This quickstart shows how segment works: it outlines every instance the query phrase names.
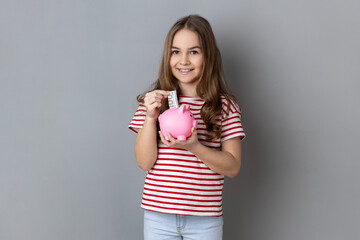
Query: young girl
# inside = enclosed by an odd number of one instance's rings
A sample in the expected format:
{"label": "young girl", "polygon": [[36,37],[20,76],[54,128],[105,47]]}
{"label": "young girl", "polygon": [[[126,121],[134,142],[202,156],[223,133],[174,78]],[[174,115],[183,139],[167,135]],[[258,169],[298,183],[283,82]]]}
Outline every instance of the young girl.
{"label": "young girl", "polygon": [[[196,239],[217,240],[222,239],[223,224],[222,195],[224,175],[232,178],[238,174],[241,164],[241,141],[245,136],[241,123],[241,111],[228,89],[224,78],[220,53],[212,30],[208,21],[199,15],[191,15],[180,19],[171,27],[166,39],[158,79],[153,90],[143,95],[138,96],[139,106],[129,126],[131,130],[137,133],[135,148],[136,161],[140,168],[148,172],[146,177],[141,205],[144,210],[144,239],[148,240],[175,239]],[[198,129],[192,129],[192,134],[186,141],[180,141],[168,134],[169,141],[165,140],[158,127],[158,116],[169,107],[167,99],[170,90],[177,90],[179,105],[186,104],[190,106],[190,110],[198,122]]]}

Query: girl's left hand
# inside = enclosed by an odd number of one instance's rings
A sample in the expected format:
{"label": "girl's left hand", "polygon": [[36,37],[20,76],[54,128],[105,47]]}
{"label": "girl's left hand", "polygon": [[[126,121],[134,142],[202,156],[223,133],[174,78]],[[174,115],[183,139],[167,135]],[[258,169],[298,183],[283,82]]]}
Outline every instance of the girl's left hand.
{"label": "girl's left hand", "polygon": [[170,133],[167,134],[169,139],[169,141],[166,140],[162,134],[160,130],[159,133],[159,134],[162,141],[166,146],[174,148],[181,148],[190,151],[196,145],[200,143],[198,140],[197,133],[197,132],[194,127],[191,130],[192,134],[188,139],[184,141],[180,141],[171,136]]}

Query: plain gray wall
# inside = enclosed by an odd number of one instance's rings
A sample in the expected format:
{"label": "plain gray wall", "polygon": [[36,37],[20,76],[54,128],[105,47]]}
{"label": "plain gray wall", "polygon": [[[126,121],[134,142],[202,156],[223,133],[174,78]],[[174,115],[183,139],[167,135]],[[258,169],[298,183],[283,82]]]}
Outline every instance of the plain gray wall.
{"label": "plain gray wall", "polygon": [[165,35],[177,18],[193,13],[200,14],[208,19],[212,25],[222,54],[227,79],[243,110],[243,123],[247,136],[243,144],[243,167],[236,179],[226,179],[224,198],[225,239],[266,240],[342,239],[355,240],[360,236],[359,173],[360,161],[360,96],[360,5],[359,1],[342,0],[212,1],[208,0],[174,1],[165,0],[129,1],[99,1],[0,0],[0,240],[7,240],[89,240],[142,239],[142,211],[139,207],[145,173],[137,167],[133,152],[135,136],[127,127],[137,106],[135,96],[146,90],[156,77]]}

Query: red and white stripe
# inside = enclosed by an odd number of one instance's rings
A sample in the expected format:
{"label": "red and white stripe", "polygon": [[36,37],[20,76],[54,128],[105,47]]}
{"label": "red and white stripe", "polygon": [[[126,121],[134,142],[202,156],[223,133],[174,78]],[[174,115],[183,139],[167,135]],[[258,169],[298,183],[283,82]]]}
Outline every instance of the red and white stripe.
{"label": "red and white stripe", "polygon": [[[141,206],[143,209],[166,213],[187,215],[204,216],[222,216],[222,192],[224,181],[224,176],[214,172],[192,153],[183,149],[175,148],[171,148],[159,143],[158,158],[152,169],[148,171],[145,181],[142,201]],[[200,115],[200,111],[205,101],[198,98],[180,97],[179,103],[189,105],[190,109],[198,123],[198,127],[197,131],[199,140],[201,143],[215,150],[220,150],[223,141],[236,137],[244,138],[245,136],[241,123],[241,111],[238,105],[233,101],[227,103],[226,99],[222,96],[223,109],[223,113],[218,116],[218,124],[221,125],[222,130],[220,139],[210,141],[206,139],[208,133],[205,124],[202,120]],[[140,104],[129,126],[131,130],[137,133],[139,128],[143,126],[146,110],[143,104]]]}

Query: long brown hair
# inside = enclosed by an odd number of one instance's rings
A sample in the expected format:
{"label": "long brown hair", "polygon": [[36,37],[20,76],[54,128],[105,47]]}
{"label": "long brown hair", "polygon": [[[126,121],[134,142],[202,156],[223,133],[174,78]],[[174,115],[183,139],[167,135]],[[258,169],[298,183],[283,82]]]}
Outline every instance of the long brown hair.
{"label": "long brown hair", "polygon": [[[228,102],[232,99],[234,99],[234,96],[230,94],[224,75],[222,65],[221,55],[216,43],[216,40],[209,22],[204,18],[198,15],[189,15],[178,20],[170,29],[166,37],[163,51],[163,55],[159,70],[157,81],[153,85],[153,90],[159,89],[166,90],[177,90],[178,95],[181,95],[181,90],[177,80],[172,74],[170,64],[171,50],[174,37],[179,30],[185,29],[193,31],[198,35],[204,58],[202,73],[196,89],[197,95],[205,101],[200,113],[208,132],[208,139],[216,139],[220,138],[221,132],[221,128],[216,124],[216,120],[222,112],[222,103],[221,96],[224,96]],[[167,101],[160,109],[160,114],[168,108]],[[143,102],[143,94],[137,97],[139,102]]]}

